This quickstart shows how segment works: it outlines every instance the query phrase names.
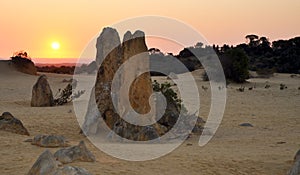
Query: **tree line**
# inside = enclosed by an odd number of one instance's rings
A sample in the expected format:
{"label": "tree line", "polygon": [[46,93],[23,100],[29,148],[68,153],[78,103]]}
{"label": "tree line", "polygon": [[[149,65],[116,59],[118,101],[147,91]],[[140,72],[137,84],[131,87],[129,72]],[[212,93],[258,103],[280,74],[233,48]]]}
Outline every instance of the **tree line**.
{"label": "tree line", "polygon": [[[300,37],[296,37],[288,40],[278,40],[271,43],[267,37],[260,37],[253,34],[245,36],[247,42],[236,46],[232,46],[225,44],[223,46],[213,45],[212,46],[206,45],[200,42],[190,47],[184,48],[179,54],[174,56],[178,59],[191,71],[195,70],[202,66],[199,60],[194,56],[207,56],[213,54],[217,54],[221,63],[227,80],[242,83],[250,76],[248,70],[257,71],[258,74],[272,74],[276,72],[281,73],[287,73],[300,74]],[[159,56],[162,60],[165,57],[173,56],[172,53],[163,54],[159,49],[149,48],[150,56],[155,57]]]}

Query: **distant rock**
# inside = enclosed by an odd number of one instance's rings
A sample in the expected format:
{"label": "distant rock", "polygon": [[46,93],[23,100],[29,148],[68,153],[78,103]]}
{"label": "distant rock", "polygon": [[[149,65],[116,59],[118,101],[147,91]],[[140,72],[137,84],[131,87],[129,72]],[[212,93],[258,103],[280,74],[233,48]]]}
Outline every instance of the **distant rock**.
{"label": "distant rock", "polygon": [[178,79],[177,73],[176,75],[174,72],[170,72],[169,76],[168,74],[168,79],[172,79],[173,80]]}
{"label": "distant rock", "polygon": [[72,77],[71,79],[63,79],[62,82],[65,83],[72,83],[73,81]]}
{"label": "distant rock", "polygon": [[79,144],[79,145],[66,148],[61,149],[57,151],[54,155],[54,156],[56,159],[57,160],[64,164],[73,162],[78,161],[89,162],[93,162],[95,161],[95,157],[94,156],[87,148],[84,142],[82,140]]}
{"label": "distant rock", "polygon": [[32,167],[27,174],[28,175],[91,175],[86,169],[77,167],[69,166],[63,167],[59,167],[60,163],[61,162],[56,161],[55,158],[52,153],[48,150],[46,150],[41,154]]}
{"label": "distant rock", "polygon": [[54,100],[53,96],[52,91],[48,82],[46,75],[41,75],[38,79],[36,83],[33,87],[32,92],[31,106],[34,107],[44,107],[53,106],[54,104]]}
{"label": "distant rock", "polygon": [[98,65],[96,61],[92,61],[92,62],[87,65],[88,64],[83,64],[79,67],[76,67],[75,72],[73,73],[78,74],[86,73],[89,74],[94,74],[96,73],[98,69]]}
{"label": "distant rock", "polygon": [[37,135],[31,140],[31,144],[34,145],[36,145],[42,147],[54,148],[55,147],[65,147],[70,146],[65,138],[65,137],[58,135]]}
{"label": "distant rock", "polygon": [[26,128],[25,128],[20,120],[14,117],[11,113],[7,112],[4,112],[0,118],[0,130],[1,130],[18,134],[23,135],[30,135]]}
{"label": "distant rock", "polygon": [[252,124],[248,123],[243,123],[238,126],[247,127],[254,127]]}
{"label": "distant rock", "polygon": [[92,74],[96,72],[97,72],[98,66],[96,61],[92,61],[87,67],[87,70],[86,70],[88,74]]}

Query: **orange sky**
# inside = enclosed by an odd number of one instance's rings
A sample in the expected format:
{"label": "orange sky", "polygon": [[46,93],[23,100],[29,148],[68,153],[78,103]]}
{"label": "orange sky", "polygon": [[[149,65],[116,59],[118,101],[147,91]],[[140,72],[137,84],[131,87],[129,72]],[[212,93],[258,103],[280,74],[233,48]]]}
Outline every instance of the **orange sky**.
{"label": "orange sky", "polygon": [[[43,0],[39,1],[35,0],[2,0],[0,3],[1,10],[0,11],[0,58],[9,58],[15,50],[25,50],[30,54],[32,58],[53,58],[52,62],[62,62],[58,58],[78,58],[86,45],[103,27],[110,25],[127,18],[148,15],[160,15],[180,20],[192,26],[204,36],[210,43],[221,44],[225,43],[234,44],[245,42],[244,36],[250,33],[267,36],[272,40],[281,38],[285,39],[300,35],[300,25],[299,21],[300,13],[300,0],[253,0],[249,1],[233,0],[220,0],[216,1],[202,0],[187,0],[183,1],[165,0],[154,0],[148,1],[136,0],[120,1],[112,0],[108,1],[94,0]],[[51,43],[55,41],[59,42],[61,46],[59,50],[52,50]],[[166,52],[173,51],[168,47],[166,47]]]}

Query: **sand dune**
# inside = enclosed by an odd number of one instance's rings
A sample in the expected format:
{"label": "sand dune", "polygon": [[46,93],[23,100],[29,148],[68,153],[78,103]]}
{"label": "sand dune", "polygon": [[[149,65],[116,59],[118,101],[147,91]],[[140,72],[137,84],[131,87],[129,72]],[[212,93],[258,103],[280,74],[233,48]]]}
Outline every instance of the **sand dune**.
{"label": "sand dune", "polygon": [[[129,162],[110,157],[96,148],[83,136],[79,134],[80,128],[75,116],[72,104],[56,107],[34,108],[30,107],[31,89],[38,77],[2,69],[0,76],[0,113],[8,111],[21,120],[30,133],[30,137],[0,131],[1,140],[0,145],[0,174],[13,175],[27,173],[37,158],[45,149],[37,147],[23,141],[38,134],[61,134],[68,138],[73,145],[77,144],[80,140],[84,140],[95,155],[97,160],[95,163],[86,163],[80,162],[70,164],[86,168],[92,174],[142,174],[183,174],[246,174],[261,175],[266,174],[270,175],[285,174],[292,164],[293,156],[300,147],[300,132],[299,128],[300,120],[300,92],[299,88],[300,78],[292,78],[288,75],[278,74],[269,79],[252,79],[244,86],[249,87],[256,83],[256,88],[249,92],[247,87],[244,93],[236,90],[241,85],[230,84],[228,88],[228,99],[225,114],[221,125],[213,139],[204,147],[198,147],[198,136],[193,136],[173,152],[159,159],[143,162]],[[47,74],[53,93],[67,85],[61,80],[72,77],[68,75]],[[210,92],[199,89],[202,104],[200,113],[203,118],[207,116],[210,104]],[[197,82],[201,86],[209,86],[207,82],[202,82],[200,72],[194,72]],[[238,124],[247,122],[255,127],[242,127]],[[288,88],[284,90],[279,89],[280,82],[286,84]],[[272,86],[268,89],[264,88],[266,81]],[[56,152],[57,148],[50,148],[51,152]],[[166,80],[159,77],[160,81]]]}

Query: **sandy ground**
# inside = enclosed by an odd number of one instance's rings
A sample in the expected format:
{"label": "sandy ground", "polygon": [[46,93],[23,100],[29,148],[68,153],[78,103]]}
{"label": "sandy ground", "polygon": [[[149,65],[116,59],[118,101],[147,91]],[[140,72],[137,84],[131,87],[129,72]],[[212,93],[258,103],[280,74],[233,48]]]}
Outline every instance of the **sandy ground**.
{"label": "sandy ground", "polygon": [[[285,174],[292,164],[293,156],[300,147],[300,89],[300,78],[293,78],[285,74],[277,74],[269,79],[251,79],[243,86],[250,87],[256,83],[256,88],[249,92],[247,87],[244,93],[236,90],[240,85],[229,84],[228,89],[228,98],[224,117],[220,127],[211,141],[203,147],[198,146],[198,136],[193,136],[173,152],[163,157],[154,160],[142,162],[132,162],[120,160],[109,156],[97,149],[84,136],[79,134],[80,128],[75,116],[72,104],[56,107],[34,108],[30,107],[31,89],[38,77],[14,72],[0,72],[0,113],[8,111],[21,120],[30,133],[30,137],[0,131],[0,174],[11,175],[26,174],[38,157],[45,149],[30,144],[23,141],[37,134],[58,134],[63,135],[69,139],[72,145],[76,145],[80,140],[84,140],[96,157],[97,161],[93,163],[78,162],[70,164],[85,168],[94,175],[101,174],[126,174],[130,175],[141,174],[214,174],[235,174],[280,175]],[[67,85],[61,81],[72,76],[65,75],[47,74],[53,93]],[[209,110],[210,90],[206,91],[200,88],[201,100],[201,117],[206,118]],[[208,86],[208,82],[201,81],[200,74],[195,72],[196,79],[200,86]],[[288,89],[279,91],[279,83],[287,84]],[[242,127],[238,124],[250,122],[255,127]],[[269,90],[264,88],[266,81],[272,86]],[[57,149],[51,147],[50,152],[55,152]]]}

